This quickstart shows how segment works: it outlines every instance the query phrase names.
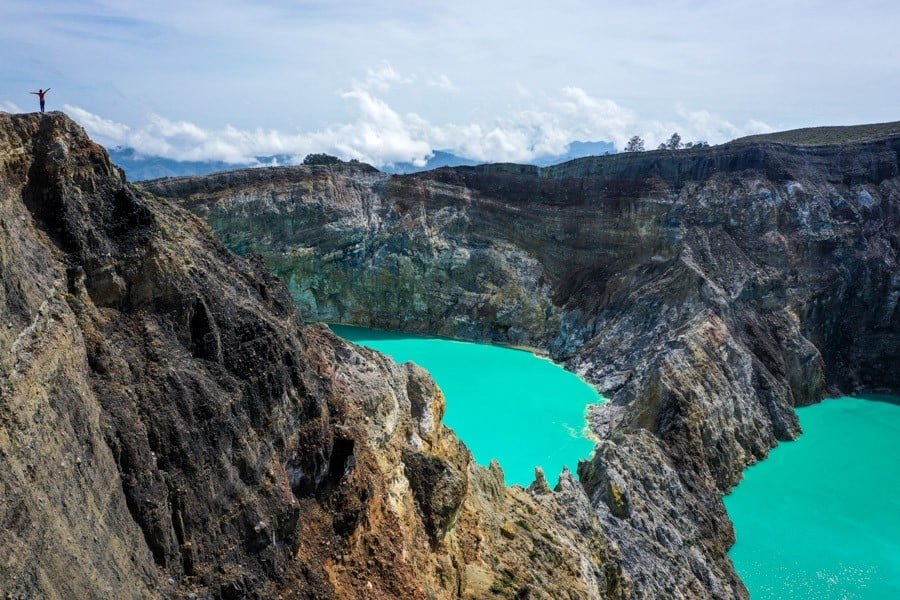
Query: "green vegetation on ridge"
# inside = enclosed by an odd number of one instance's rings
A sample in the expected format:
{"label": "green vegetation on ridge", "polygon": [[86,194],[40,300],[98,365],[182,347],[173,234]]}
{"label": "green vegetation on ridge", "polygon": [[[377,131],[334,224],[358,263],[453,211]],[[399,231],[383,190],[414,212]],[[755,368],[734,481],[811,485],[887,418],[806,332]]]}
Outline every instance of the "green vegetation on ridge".
{"label": "green vegetation on ridge", "polygon": [[794,145],[814,146],[866,142],[900,135],[900,121],[886,123],[845,126],[828,126],[805,128],[765,134],[754,135],[736,139],[728,143],[758,142],[773,142]]}

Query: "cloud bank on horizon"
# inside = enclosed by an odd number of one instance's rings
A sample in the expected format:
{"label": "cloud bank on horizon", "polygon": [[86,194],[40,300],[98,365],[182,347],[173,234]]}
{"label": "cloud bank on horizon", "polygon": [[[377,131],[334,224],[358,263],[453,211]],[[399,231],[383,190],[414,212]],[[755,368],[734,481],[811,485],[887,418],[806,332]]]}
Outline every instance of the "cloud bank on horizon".
{"label": "cloud bank on horizon", "polygon": [[403,162],[421,163],[434,149],[448,150],[481,161],[521,161],[562,151],[570,141],[612,141],[620,148],[631,134],[643,135],[651,148],[676,130],[686,139],[719,142],[745,134],[803,126],[895,120],[900,84],[900,54],[897,40],[900,12],[893,0],[836,1],[732,0],[724,3],[701,0],[556,0],[552,5],[509,0],[417,4],[399,0],[331,2],[324,0],[214,0],[141,2],[137,0],[44,0],[7,0],[0,4],[0,21],[9,24],[0,40],[0,110],[13,111],[32,106],[31,90],[51,86],[48,108],[63,107],[101,141],[168,158],[241,162],[259,154],[302,154],[324,151],[381,165]]}
{"label": "cloud bank on horizon", "polygon": [[[611,141],[620,149],[632,135],[641,134],[652,148],[676,131],[686,140],[701,140],[717,144],[743,135],[773,131],[772,127],[760,121],[752,120],[739,126],[704,110],[689,110],[678,106],[678,120],[671,122],[640,120],[633,111],[610,100],[592,97],[579,87],[568,86],[551,96],[545,95],[533,99],[532,106],[486,123],[433,124],[417,113],[400,114],[377,95],[398,84],[415,85],[414,79],[399,74],[390,63],[383,62],[376,68],[368,69],[363,80],[354,80],[350,89],[339,95],[353,106],[355,115],[352,120],[313,131],[284,132],[274,129],[242,129],[229,125],[216,129],[205,129],[189,121],[174,121],[159,115],[150,115],[143,123],[134,127],[108,119],[80,107],[66,104],[62,109],[84,127],[92,137],[109,146],[129,147],[146,156],[156,156],[185,161],[217,160],[237,164],[253,163],[256,156],[280,154],[292,156],[297,163],[309,153],[324,152],[381,166],[407,162],[422,167],[435,150],[448,150],[462,157],[488,162],[526,162],[539,157],[562,154],[571,141]],[[454,92],[451,81],[445,78],[423,83]]]}

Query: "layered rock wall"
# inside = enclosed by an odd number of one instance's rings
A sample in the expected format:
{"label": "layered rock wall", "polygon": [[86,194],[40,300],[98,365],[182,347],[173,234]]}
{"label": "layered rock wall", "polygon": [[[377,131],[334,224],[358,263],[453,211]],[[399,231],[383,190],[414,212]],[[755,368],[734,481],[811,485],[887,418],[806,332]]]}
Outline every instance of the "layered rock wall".
{"label": "layered rock wall", "polygon": [[720,497],[739,481],[743,467],[764,457],[777,440],[791,439],[800,432],[793,407],[818,401],[827,393],[900,389],[900,137],[875,138],[840,146],[796,147],[759,140],[678,152],[653,152],[584,159],[545,169],[513,165],[447,169],[394,178],[360,166],[266,169],[144,183],[145,189],[177,200],[210,223],[227,245],[242,253],[257,252],[285,280],[304,317],[538,347],[595,383],[613,401],[591,416],[600,441],[594,459],[580,467],[582,485],[608,535],[618,542],[637,597],[744,597],[746,593],[725,553],[735,539]]}

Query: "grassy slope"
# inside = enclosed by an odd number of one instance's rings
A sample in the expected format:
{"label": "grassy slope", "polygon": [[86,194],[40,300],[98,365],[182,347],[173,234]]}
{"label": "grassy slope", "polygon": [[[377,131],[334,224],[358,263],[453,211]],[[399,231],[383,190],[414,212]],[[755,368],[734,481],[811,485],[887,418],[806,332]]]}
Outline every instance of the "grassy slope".
{"label": "grassy slope", "polygon": [[900,135],[900,121],[887,123],[846,126],[833,126],[806,128],[773,133],[749,136],[737,139],[730,143],[737,143],[763,141],[796,145],[804,145],[811,146],[841,144],[867,141]]}

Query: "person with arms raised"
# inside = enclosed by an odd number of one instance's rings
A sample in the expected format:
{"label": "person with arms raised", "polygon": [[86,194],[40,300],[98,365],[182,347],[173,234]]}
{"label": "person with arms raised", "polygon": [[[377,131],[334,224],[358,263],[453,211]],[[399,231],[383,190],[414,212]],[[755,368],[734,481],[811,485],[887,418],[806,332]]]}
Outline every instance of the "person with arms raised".
{"label": "person with arms raised", "polygon": [[40,104],[40,112],[44,114],[45,108],[45,97],[46,93],[50,91],[50,88],[44,89],[40,89],[36,92],[30,92],[31,94],[38,95]]}

